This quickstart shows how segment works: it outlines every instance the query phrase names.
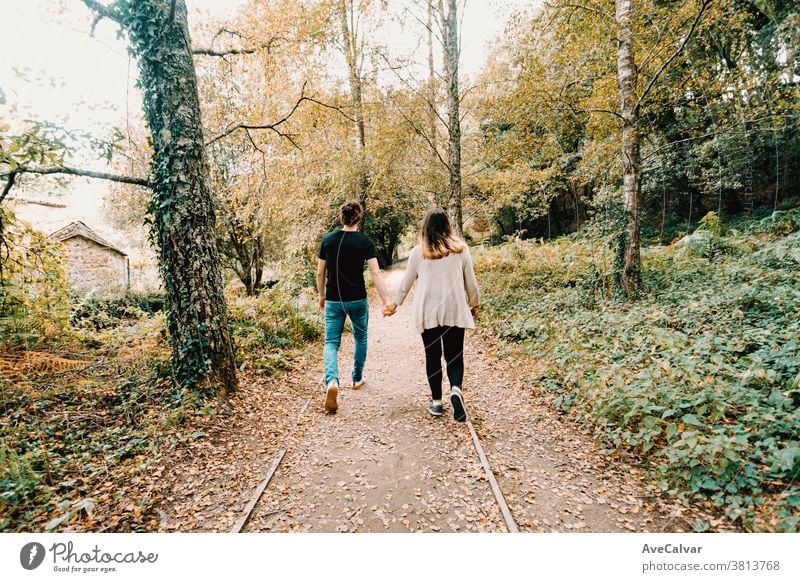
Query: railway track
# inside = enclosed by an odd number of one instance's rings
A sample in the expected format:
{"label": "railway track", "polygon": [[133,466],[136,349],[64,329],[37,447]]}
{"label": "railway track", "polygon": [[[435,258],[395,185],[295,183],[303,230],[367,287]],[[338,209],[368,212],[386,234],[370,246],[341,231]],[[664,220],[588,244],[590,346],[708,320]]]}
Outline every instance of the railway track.
{"label": "railway track", "polygon": [[[469,417],[465,423],[467,429],[470,433],[475,453],[479,460],[503,519],[507,532],[512,533],[518,533],[519,529],[507,504],[484,451],[479,437]],[[241,533],[246,531],[247,525],[269,484],[277,472],[281,463],[285,456],[288,449],[285,445],[278,452],[264,478],[255,489],[250,499],[239,518],[229,533]],[[304,403],[290,432],[294,433],[302,421],[305,414],[314,397],[310,396]],[[280,509],[269,511],[264,515],[280,513]]]}

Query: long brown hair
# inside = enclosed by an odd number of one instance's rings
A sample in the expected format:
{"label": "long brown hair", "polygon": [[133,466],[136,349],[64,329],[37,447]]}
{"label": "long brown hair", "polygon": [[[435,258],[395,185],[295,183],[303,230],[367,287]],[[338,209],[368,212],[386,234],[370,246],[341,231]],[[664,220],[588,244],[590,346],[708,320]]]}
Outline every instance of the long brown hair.
{"label": "long brown hair", "polygon": [[466,243],[454,234],[448,216],[442,208],[434,208],[427,213],[424,219],[420,236],[422,255],[425,259],[440,259],[453,253],[457,254],[462,252],[466,247]]}

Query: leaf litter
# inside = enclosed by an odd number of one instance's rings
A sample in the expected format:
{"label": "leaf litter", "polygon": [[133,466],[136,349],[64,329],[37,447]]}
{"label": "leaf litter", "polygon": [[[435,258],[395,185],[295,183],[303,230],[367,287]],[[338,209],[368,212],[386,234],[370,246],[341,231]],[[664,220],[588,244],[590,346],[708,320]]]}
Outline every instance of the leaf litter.
{"label": "leaf litter", "polygon": [[[455,423],[447,400],[443,417],[432,418],[426,409],[430,396],[425,377],[421,342],[412,327],[408,308],[385,320],[373,306],[366,388],[350,391],[343,382],[337,415],[323,412],[321,346],[315,345],[290,365],[269,378],[242,371],[239,391],[227,404],[227,413],[189,417],[180,429],[164,429],[172,435],[143,451],[133,448],[129,459],[106,470],[104,479],[70,479],[84,487],[39,518],[38,527],[63,531],[230,531],[281,448],[288,452],[253,512],[245,531],[282,532],[505,532],[505,525],[464,423]],[[612,455],[601,453],[581,428],[550,409],[525,385],[539,364],[535,360],[499,359],[494,341],[479,332],[470,332],[465,350],[466,377],[464,394],[468,412],[511,511],[521,531],[541,532],[690,531],[699,518],[715,525],[721,521],[647,493],[640,469]],[[341,377],[348,377],[353,340],[345,335],[340,358]],[[298,412],[310,394],[313,400],[298,422]]]}

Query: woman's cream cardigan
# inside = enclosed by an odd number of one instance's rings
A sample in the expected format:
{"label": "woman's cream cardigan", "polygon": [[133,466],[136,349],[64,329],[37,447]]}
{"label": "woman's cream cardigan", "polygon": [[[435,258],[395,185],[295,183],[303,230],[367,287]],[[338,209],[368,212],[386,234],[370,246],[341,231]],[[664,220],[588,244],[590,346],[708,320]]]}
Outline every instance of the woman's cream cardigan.
{"label": "woman's cream cardigan", "polygon": [[397,292],[395,301],[398,305],[402,304],[415,281],[417,282],[413,300],[413,321],[418,332],[441,326],[452,326],[464,328],[474,328],[475,324],[469,308],[479,306],[479,293],[471,256],[468,246],[460,253],[453,253],[439,259],[426,259],[422,257],[421,247],[418,245],[413,248],[409,257],[406,273]]}

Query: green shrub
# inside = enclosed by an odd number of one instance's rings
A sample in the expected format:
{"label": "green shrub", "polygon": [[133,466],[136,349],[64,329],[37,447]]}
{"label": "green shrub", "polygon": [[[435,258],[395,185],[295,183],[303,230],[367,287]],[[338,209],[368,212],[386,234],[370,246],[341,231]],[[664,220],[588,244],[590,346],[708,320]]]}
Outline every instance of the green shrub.
{"label": "green shrub", "polygon": [[130,293],[120,297],[95,297],[75,298],[70,317],[70,321],[72,325],[79,328],[97,331],[114,327],[124,320],[139,320],[163,311],[166,299],[163,293]]}
{"label": "green shrub", "polygon": [[800,208],[786,210],[778,210],[754,224],[751,230],[757,233],[764,233],[782,235],[794,233],[800,230]]}
{"label": "green shrub", "polygon": [[[21,455],[4,444],[0,442],[0,509],[4,506],[11,508],[33,501],[42,495],[44,481],[43,470],[37,471],[34,465],[37,464],[36,451],[30,451]],[[4,529],[0,523],[0,532]]]}
{"label": "green shrub", "polygon": [[2,246],[0,246],[0,335],[5,343],[34,345],[57,341],[68,331],[69,301],[68,286],[61,262],[60,245],[14,216],[10,211],[0,208],[0,219],[4,226]]}
{"label": "green shrub", "polygon": [[606,288],[609,260],[605,245],[571,236],[547,245],[518,242],[476,253],[488,324],[497,336],[515,343],[515,350],[538,356],[548,364],[546,373],[531,380],[560,410],[574,415],[593,430],[606,447],[639,456],[649,464],[652,482],[662,493],[686,499],[709,499],[749,530],[765,526],[756,520],[758,509],[768,497],[777,503],[770,528],[796,531],[800,491],[793,481],[800,469],[800,380],[800,274],[795,255],[800,258],[800,238],[796,235],[765,241],[743,235],[718,237],[721,248],[731,249],[712,263],[702,254],[687,253],[676,247],[655,248],[643,254],[644,299],[630,304],[613,302]]}
{"label": "green shrub", "polygon": [[[274,287],[263,291],[257,296],[250,297],[244,296],[228,297],[229,315],[238,351],[241,357],[251,355],[254,367],[269,372],[282,366],[282,362],[275,360],[275,350],[293,349],[318,338],[322,332],[322,320],[311,294],[301,293],[295,296],[291,295],[281,283]],[[265,351],[272,355],[264,356]]]}

